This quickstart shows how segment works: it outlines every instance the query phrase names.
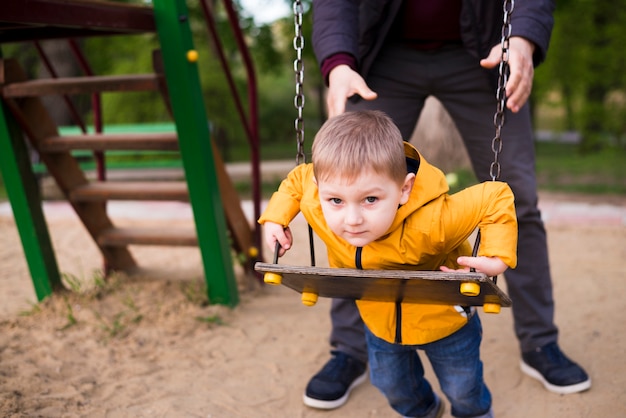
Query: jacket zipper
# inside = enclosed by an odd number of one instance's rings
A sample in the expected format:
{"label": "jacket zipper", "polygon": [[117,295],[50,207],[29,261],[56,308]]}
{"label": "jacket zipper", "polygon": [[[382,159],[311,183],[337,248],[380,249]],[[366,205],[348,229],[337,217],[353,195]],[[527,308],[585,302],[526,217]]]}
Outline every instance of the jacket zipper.
{"label": "jacket zipper", "polygon": [[362,263],[362,247],[358,247],[356,248],[355,259],[355,265],[357,269],[363,270]]}
{"label": "jacket zipper", "polygon": [[394,343],[397,344],[402,344],[402,335],[401,331],[402,315],[402,308],[400,300],[395,302],[396,318],[396,330]]}
{"label": "jacket zipper", "polygon": [[[395,312],[396,310],[396,329],[394,343],[401,344],[402,342],[401,326],[402,320],[402,307],[400,301],[396,301]],[[355,265],[358,270],[363,270],[362,261],[362,247],[357,247],[355,255]]]}

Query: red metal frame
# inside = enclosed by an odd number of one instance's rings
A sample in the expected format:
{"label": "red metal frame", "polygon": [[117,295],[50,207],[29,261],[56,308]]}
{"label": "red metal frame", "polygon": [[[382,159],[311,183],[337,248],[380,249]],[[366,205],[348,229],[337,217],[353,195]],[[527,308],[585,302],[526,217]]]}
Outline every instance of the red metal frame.
{"label": "red metal frame", "polygon": [[89,36],[101,36],[105,35],[155,32],[156,28],[154,20],[153,11],[151,7],[107,1],[55,0],[4,0],[0,9],[0,42],[28,41]]}
{"label": "red metal frame", "polygon": [[[242,124],[247,135],[251,153],[252,186],[254,219],[258,219],[260,215],[260,203],[261,199],[260,182],[259,126],[258,117],[258,108],[257,85],[253,62],[239,26],[238,16],[231,1],[224,0],[224,4],[239,51],[242,56],[246,71],[248,81],[247,86],[249,113],[247,117],[233,78],[215,23],[211,9],[208,5],[206,0],[201,0],[201,4],[209,32],[213,39],[220,63],[224,72]],[[262,246],[260,229],[255,227],[255,244],[259,252],[258,258],[262,259]]]}

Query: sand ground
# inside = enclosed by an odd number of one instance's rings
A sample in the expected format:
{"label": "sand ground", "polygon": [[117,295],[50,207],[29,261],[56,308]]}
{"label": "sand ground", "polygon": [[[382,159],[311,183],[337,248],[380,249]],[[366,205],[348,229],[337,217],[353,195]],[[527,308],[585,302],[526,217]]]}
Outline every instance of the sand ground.
{"label": "sand ground", "polygon": [[[241,301],[235,309],[204,304],[203,273],[197,248],[130,248],[143,270],[134,276],[117,275],[86,293],[63,292],[37,305],[16,227],[6,206],[0,217],[0,417],[395,417],[384,398],[368,382],[355,390],[346,406],[334,411],[319,411],[303,406],[301,399],[306,382],[328,358],[329,301],[322,298],[314,308],[302,306],[296,293],[284,287],[261,286],[238,270]],[[560,329],[560,343],[565,352],[586,368],[594,381],[590,392],[563,396],[549,393],[537,382],[523,375],[519,368],[519,353],[508,308],[499,315],[481,315],[485,332],[482,350],[486,379],[494,398],[494,409],[497,417],[626,417],[626,320],[622,314],[626,287],[626,198],[605,199],[543,194],[540,203],[547,225],[556,303],[556,321]],[[61,205],[46,207],[46,216],[61,272],[82,289],[98,282],[101,257],[77,218]],[[309,263],[304,221],[294,222],[297,244],[281,263],[305,265]],[[190,224],[189,216],[179,207],[171,207],[171,223]],[[119,223],[152,224],[160,220],[128,216]],[[318,265],[323,251],[318,245]]]}

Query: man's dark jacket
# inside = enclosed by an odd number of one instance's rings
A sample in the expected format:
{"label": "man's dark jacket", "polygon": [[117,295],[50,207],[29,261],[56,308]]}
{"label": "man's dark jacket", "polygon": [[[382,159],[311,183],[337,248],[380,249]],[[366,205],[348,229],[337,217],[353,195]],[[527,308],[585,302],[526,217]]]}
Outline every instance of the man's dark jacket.
{"label": "man's dark jacket", "polygon": [[[327,57],[340,52],[347,53],[356,58],[359,73],[365,78],[382,46],[403,0],[313,0],[313,47],[320,66]],[[486,58],[492,47],[501,42],[503,17],[503,2],[488,0],[462,0],[460,23],[462,45],[478,59]],[[531,41],[536,45],[533,60],[535,66],[545,59],[553,24],[554,0],[518,0],[511,15],[511,36],[521,36]]]}

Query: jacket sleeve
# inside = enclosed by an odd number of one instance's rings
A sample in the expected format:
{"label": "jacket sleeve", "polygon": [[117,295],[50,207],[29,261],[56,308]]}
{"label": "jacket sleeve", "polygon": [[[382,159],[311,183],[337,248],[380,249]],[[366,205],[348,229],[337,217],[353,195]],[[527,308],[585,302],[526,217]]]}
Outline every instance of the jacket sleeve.
{"label": "jacket sleeve", "polygon": [[441,218],[443,233],[443,242],[446,247],[445,251],[450,251],[462,242],[478,227],[481,233],[481,240],[478,255],[491,257],[497,256],[509,267],[514,268],[517,263],[517,243],[518,229],[513,194],[507,183],[493,181],[487,181],[464,190],[448,197],[442,210]]}
{"label": "jacket sleeve", "polygon": [[359,38],[359,0],[315,0],[313,3],[313,31],[312,35],[313,47],[318,63],[321,66],[324,60],[333,55],[339,53],[347,53],[358,59]]}
{"label": "jacket sleeve", "polygon": [[516,2],[511,17],[511,36],[521,36],[533,42],[536,46],[533,58],[533,62],[535,67],[545,60],[554,23],[553,13],[555,8],[555,4],[554,0],[525,0]]}
{"label": "jacket sleeve", "polygon": [[278,189],[272,196],[258,221],[261,224],[270,221],[287,227],[293,219],[300,211],[300,204],[304,191],[304,184],[307,177],[307,171],[312,169],[310,164],[304,164],[296,166],[281,183]]}

